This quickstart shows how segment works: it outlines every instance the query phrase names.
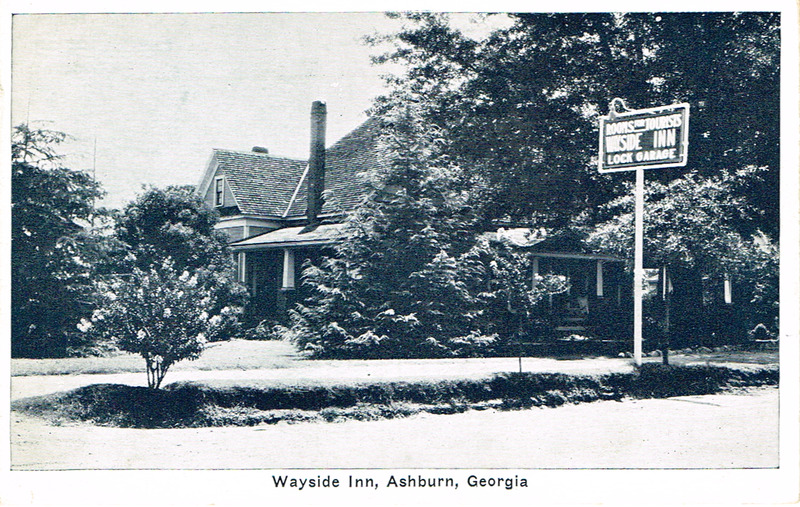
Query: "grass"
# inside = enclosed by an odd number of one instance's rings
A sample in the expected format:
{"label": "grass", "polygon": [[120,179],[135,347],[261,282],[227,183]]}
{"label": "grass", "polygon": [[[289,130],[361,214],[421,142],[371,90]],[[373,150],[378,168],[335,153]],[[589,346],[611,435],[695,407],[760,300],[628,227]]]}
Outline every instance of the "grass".
{"label": "grass", "polygon": [[117,384],[95,384],[70,391],[13,401],[12,409],[47,418],[54,423],[69,421],[88,421],[95,424],[122,427],[151,428],[222,426],[245,426],[283,422],[370,420],[403,417],[423,412],[440,414],[489,409],[509,410],[605,400],[618,400],[624,397],[645,398],[711,394],[727,389],[778,384],[778,367],[760,367],[741,370],[716,366],[667,366],[651,363],[634,372],[587,376],[550,373],[506,373],[483,379],[394,382],[304,386],[268,386],[258,382],[232,384],[228,381],[178,382],[158,391]]}
{"label": "grass", "polygon": [[[182,361],[172,366],[170,371],[195,370],[244,370],[278,368],[286,368],[298,360],[293,348],[285,342],[273,341],[258,341],[233,340],[226,342],[211,343],[200,358],[194,361]],[[123,353],[107,357],[87,357],[44,359],[11,359],[11,376],[127,373],[144,372],[144,361],[139,355]]]}
{"label": "grass", "polygon": [[[435,360],[396,360],[392,362],[384,360],[353,360],[309,361],[299,356],[290,344],[280,341],[260,341],[233,340],[226,342],[212,343],[198,360],[180,362],[172,366],[170,371],[256,370],[304,367],[314,371],[310,375],[315,378],[319,376],[318,368],[331,367],[339,369],[370,364],[400,364],[404,367],[426,365],[436,369],[446,369],[465,364],[464,360],[453,359]],[[11,359],[11,376],[17,376],[93,374],[144,373],[144,360],[138,355],[122,353],[109,357],[95,357],[44,359]],[[700,362],[725,363],[778,364],[778,351],[743,351],[731,350],[702,353],[684,351],[671,353],[670,359],[673,364],[688,364]],[[557,358],[561,360],[584,358],[583,356]],[[646,358],[658,362],[661,358]]]}

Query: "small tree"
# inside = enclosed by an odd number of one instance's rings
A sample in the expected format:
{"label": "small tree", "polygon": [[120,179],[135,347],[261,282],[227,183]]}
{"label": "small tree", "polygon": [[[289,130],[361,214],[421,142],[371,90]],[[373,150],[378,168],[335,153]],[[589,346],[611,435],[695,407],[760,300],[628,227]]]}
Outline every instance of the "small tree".
{"label": "small tree", "polygon": [[95,333],[112,340],[122,350],[139,354],[145,359],[149,389],[158,389],[170,366],[183,359],[197,359],[202,352],[207,339],[234,309],[230,307],[224,307],[217,313],[209,314],[209,309],[217,308],[213,280],[197,272],[177,271],[172,260],[168,258],[159,265],[151,266],[147,271],[135,268],[130,275],[116,276],[107,281],[98,282],[98,292],[101,300],[90,321],[84,320],[78,325],[81,330]]}

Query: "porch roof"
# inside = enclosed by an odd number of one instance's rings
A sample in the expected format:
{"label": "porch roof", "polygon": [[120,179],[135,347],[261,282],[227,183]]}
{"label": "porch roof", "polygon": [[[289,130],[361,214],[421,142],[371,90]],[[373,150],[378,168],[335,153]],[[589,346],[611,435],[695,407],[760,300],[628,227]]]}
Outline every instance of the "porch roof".
{"label": "porch roof", "polygon": [[304,226],[282,228],[251,237],[231,244],[231,248],[238,251],[247,250],[294,247],[332,244],[343,235],[344,223],[336,223],[332,224],[322,224],[310,231]]}
{"label": "porch roof", "polygon": [[532,256],[570,259],[597,260],[612,262],[624,262],[625,258],[591,250],[582,239],[580,235],[570,230],[563,230],[550,232],[543,229],[535,230],[524,228],[505,229],[501,228],[495,233],[486,233],[485,236],[491,241],[504,242],[516,248],[529,252]]}
{"label": "porch roof", "polygon": [[566,258],[568,259],[597,260],[611,262],[625,262],[624,258],[609,255],[590,253],[557,252],[536,251],[532,250],[531,255],[535,257]]}

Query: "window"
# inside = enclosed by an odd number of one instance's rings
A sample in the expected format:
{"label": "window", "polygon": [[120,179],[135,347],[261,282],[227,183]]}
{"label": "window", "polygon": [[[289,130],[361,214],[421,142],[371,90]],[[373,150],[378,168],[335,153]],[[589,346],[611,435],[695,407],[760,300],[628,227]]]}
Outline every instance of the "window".
{"label": "window", "polygon": [[220,207],[224,205],[224,180],[222,177],[218,177],[215,179],[215,183],[214,206]]}

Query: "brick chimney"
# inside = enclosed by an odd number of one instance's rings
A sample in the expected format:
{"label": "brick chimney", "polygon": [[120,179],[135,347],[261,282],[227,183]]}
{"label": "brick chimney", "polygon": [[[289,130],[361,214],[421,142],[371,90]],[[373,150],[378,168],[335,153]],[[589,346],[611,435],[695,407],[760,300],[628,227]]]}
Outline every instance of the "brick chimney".
{"label": "brick chimney", "polygon": [[312,103],[311,114],[311,125],[309,167],[307,181],[307,218],[311,226],[318,224],[323,204],[322,193],[324,189],[325,161],[326,106],[324,102],[316,101]]}

